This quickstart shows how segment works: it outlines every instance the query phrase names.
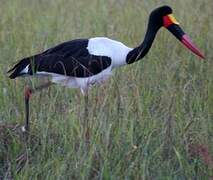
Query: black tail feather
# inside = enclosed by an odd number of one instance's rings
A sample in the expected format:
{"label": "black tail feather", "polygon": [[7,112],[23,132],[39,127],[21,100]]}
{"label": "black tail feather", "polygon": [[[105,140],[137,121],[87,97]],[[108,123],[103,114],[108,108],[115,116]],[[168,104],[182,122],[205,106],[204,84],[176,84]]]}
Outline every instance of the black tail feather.
{"label": "black tail feather", "polygon": [[7,71],[9,72],[6,73],[11,73],[9,76],[9,78],[13,79],[19,76],[23,75],[24,74],[20,72],[26,67],[26,66],[30,64],[30,58],[25,58],[21,60],[14,66],[14,67]]}

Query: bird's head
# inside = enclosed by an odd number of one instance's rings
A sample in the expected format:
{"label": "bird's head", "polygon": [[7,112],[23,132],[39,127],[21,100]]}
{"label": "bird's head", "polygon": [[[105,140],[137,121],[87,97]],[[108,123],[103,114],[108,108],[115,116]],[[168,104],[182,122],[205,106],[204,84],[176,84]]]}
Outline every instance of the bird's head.
{"label": "bird's head", "polygon": [[152,11],[152,12],[150,15],[150,25],[156,28],[164,27],[167,29],[186,47],[201,58],[204,59],[205,57],[203,53],[199,50],[189,37],[182,29],[180,26],[179,22],[176,20],[172,13],[173,12],[171,7],[167,6],[162,6]]}

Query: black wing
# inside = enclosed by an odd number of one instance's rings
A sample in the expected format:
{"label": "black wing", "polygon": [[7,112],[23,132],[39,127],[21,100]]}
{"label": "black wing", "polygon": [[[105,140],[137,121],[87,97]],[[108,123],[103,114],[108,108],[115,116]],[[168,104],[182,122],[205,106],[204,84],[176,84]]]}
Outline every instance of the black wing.
{"label": "black wing", "polygon": [[[13,72],[10,77],[14,78],[18,76],[23,75],[22,74],[14,73],[18,68],[23,70],[26,66],[26,64],[29,64],[29,69],[28,73],[32,75],[37,72],[44,72],[53,73],[70,76],[77,77],[88,77],[99,73],[111,65],[111,59],[106,56],[97,56],[89,54],[87,49],[88,43],[88,39],[79,39],[65,42],[47,50],[40,54],[27,58],[25,58],[18,63],[12,70]],[[19,72],[20,73],[20,69]]]}

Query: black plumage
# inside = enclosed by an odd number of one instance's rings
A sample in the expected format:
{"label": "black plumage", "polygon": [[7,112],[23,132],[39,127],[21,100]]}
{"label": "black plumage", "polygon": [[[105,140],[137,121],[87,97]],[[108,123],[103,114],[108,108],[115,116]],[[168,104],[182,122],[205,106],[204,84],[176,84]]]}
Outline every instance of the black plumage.
{"label": "black plumage", "polygon": [[[88,44],[88,39],[78,39],[62,43],[39,54],[23,59],[10,70],[7,72],[12,72],[9,77],[13,79],[24,74],[32,75],[36,73],[43,72],[52,73],[69,76],[76,77],[89,77],[99,73],[111,65],[111,58],[104,56],[100,56],[92,55],[88,52],[87,48]],[[26,73],[21,71],[28,66],[28,72]]]}

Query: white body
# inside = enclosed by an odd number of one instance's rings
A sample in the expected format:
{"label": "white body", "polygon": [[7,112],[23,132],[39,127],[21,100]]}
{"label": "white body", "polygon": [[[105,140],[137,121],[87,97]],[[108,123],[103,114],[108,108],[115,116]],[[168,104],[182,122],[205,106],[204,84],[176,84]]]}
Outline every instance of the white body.
{"label": "white body", "polygon": [[[101,83],[110,77],[112,69],[126,64],[126,59],[127,55],[132,49],[124,45],[123,43],[103,37],[95,37],[97,38],[93,38],[89,39],[88,46],[87,48],[90,54],[100,56],[105,56],[110,57],[112,61],[111,66],[110,66],[104,70],[97,74],[92,76],[83,78],[73,77],[57,74],[53,73],[41,72],[37,72],[38,75],[51,75],[52,77],[52,82],[60,84],[60,85],[75,88],[80,88],[83,93],[92,85]],[[23,71],[29,70],[27,66]]]}

